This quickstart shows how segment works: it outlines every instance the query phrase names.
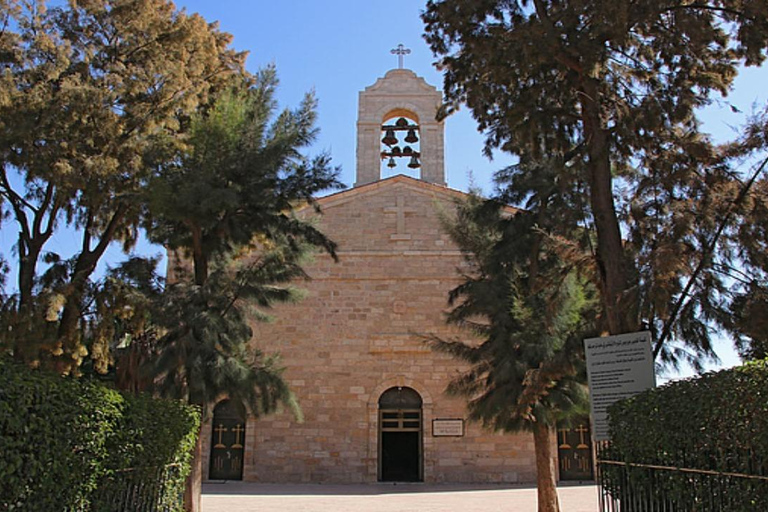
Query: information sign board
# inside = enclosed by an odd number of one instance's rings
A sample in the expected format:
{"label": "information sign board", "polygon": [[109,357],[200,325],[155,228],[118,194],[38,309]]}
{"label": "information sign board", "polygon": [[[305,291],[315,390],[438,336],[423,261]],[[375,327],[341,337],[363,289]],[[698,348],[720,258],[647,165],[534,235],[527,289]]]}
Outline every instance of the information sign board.
{"label": "information sign board", "polygon": [[609,440],[607,410],[609,406],[618,400],[630,397],[655,386],[654,362],[651,352],[651,336],[649,331],[596,338],[584,339],[591,406],[592,433],[595,441]]}
{"label": "information sign board", "polygon": [[435,437],[462,437],[464,434],[464,419],[433,419],[432,424],[432,435]]}

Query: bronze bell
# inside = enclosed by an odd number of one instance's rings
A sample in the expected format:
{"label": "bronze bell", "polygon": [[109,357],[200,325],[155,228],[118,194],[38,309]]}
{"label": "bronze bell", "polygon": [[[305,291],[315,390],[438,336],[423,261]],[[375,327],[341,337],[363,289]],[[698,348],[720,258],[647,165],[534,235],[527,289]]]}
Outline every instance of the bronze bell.
{"label": "bronze bell", "polygon": [[400,117],[396,122],[396,126],[401,128],[406,126],[408,125],[408,121],[404,118]]}
{"label": "bronze bell", "polygon": [[417,156],[413,155],[408,165],[409,168],[414,169],[419,168],[420,164]]}
{"label": "bronze bell", "polygon": [[393,146],[392,145],[397,143],[398,141],[394,134],[394,130],[390,129],[389,129],[385,131],[385,136],[382,140],[383,143],[389,146]]}
{"label": "bronze bell", "polygon": [[394,146],[391,150],[391,154],[394,156],[400,156],[401,154],[401,150],[399,146]]}
{"label": "bronze bell", "polygon": [[393,168],[397,165],[394,158],[392,157],[390,157],[390,158],[387,165],[389,168]]}
{"label": "bronze bell", "polygon": [[405,155],[410,155],[414,152],[412,150],[409,146],[405,146],[402,151],[402,154]]}
{"label": "bronze bell", "polygon": [[412,143],[418,142],[418,138],[414,129],[410,129],[409,131],[408,129],[408,133],[404,140],[405,142]]}

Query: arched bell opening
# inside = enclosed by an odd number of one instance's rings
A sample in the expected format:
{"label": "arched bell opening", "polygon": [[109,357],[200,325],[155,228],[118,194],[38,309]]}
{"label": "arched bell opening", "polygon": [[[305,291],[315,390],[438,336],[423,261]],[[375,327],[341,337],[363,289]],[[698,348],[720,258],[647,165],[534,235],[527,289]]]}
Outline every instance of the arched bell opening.
{"label": "arched bell opening", "polygon": [[409,387],[392,387],[384,392],[379,399],[379,481],[402,482],[418,482],[423,481],[423,440],[422,399],[418,392]]}
{"label": "arched bell opening", "polygon": [[399,174],[404,174],[416,178],[420,178],[421,160],[421,136],[418,116],[411,112],[403,109],[397,109],[385,115],[381,128],[381,177],[384,178]]}
{"label": "arched bell opening", "polygon": [[246,412],[242,405],[229,399],[219,402],[214,409],[211,434],[211,451],[209,471],[209,480],[242,480],[243,473],[244,451],[246,427]]}

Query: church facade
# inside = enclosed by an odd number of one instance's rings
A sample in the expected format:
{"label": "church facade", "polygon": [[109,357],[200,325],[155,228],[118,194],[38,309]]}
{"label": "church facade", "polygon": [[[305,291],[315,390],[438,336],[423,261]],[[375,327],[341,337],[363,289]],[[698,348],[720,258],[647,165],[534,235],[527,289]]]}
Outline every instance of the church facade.
{"label": "church facade", "polygon": [[[451,357],[431,351],[423,337],[434,334],[445,339],[467,335],[445,324],[448,292],[461,282],[462,256],[440,223],[463,193],[446,187],[443,157],[443,124],[434,119],[442,94],[408,69],[394,69],[360,93],[358,124],[357,171],[355,187],[317,200],[324,212],[317,220],[320,229],[338,244],[338,262],[323,254],[305,267],[312,280],[300,284],[308,293],[300,303],[276,307],[274,323],[253,325],[257,339],[269,340],[267,351],[280,353],[285,375],[303,410],[304,422],[297,422],[288,411],[261,418],[247,417],[226,400],[219,404],[203,430],[206,477],[211,480],[230,479],[264,482],[359,483],[383,481],[534,483],[535,465],[533,438],[529,433],[509,434],[492,433],[465,421],[465,405],[462,399],[445,396],[446,385],[462,368]],[[576,428],[562,430],[551,442],[560,448],[561,477],[591,478],[591,450]],[[397,175],[382,180],[382,170],[408,167],[417,177]],[[315,215],[310,207],[302,214]],[[577,451],[578,439],[585,448]]]}

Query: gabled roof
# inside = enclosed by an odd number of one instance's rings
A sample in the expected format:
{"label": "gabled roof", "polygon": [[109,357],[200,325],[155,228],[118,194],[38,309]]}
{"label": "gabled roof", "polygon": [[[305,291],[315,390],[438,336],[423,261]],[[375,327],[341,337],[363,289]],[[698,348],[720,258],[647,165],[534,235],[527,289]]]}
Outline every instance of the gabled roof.
{"label": "gabled roof", "polygon": [[383,179],[370,183],[347,189],[325,196],[316,199],[316,203],[321,207],[329,207],[372,194],[382,189],[399,184],[416,191],[427,194],[443,196],[447,198],[464,198],[470,195],[465,192],[413,178],[405,175],[400,174],[395,176]]}
{"label": "gabled roof", "polygon": [[[346,203],[346,202],[373,194],[383,189],[399,184],[417,192],[433,196],[442,196],[448,199],[463,199],[469,196],[469,193],[444,186],[431,183],[402,174],[390,177],[366,184],[353,187],[315,199],[316,204],[322,208],[330,207]],[[517,212],[519,208],[508,206],[504,209],[510,214]],[[300,212],[310,205],[305,205],[296,210]]]}

